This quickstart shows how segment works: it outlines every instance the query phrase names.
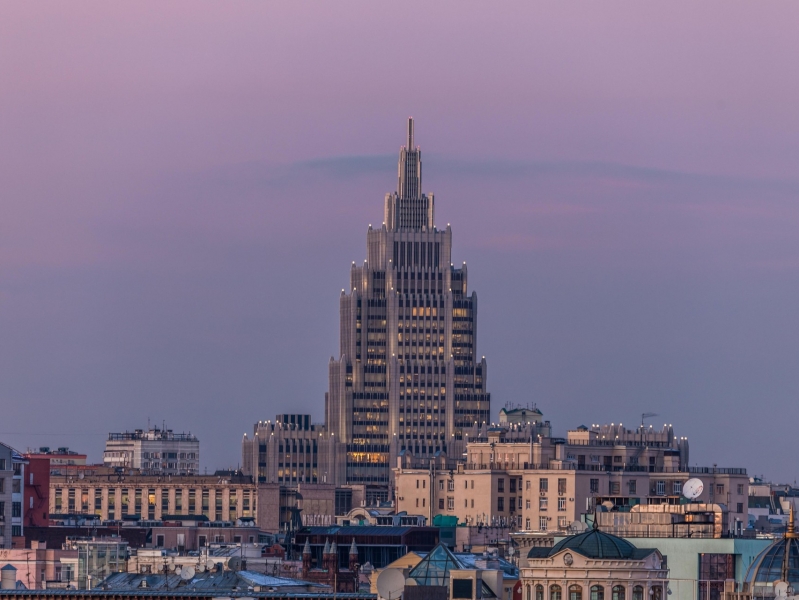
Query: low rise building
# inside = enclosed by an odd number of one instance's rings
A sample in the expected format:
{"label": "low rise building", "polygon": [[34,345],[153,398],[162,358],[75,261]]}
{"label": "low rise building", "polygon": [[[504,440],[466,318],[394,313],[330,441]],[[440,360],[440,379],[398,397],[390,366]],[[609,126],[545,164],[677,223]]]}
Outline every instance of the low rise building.
{"label": "low rise building", "polygon": [[640,548],[625,540],[598,530],[593,529],[581,534],[570,536],[560,541],[552,548],[532,548],[528,553],[526,566],[521,567],[521,577],[523,596],[526,600],[589,600],[664,600],[669,592],[669,572],[663,557],[657,548]]}
{"label": "low rise building", "polygon": [[102,475],[88,475],[84,471],[75,476],[50,476],[50,511],[51,515],[94,515],[101,521],[146,520],[158,521],[167,515],[204,516],[210,521],[235,521],[242,518],[255,518],[257,514],[258,495],[256,486],[250,477],[234,471],[219,471],[212,475],[192,475],[167,477],[150,475],[127,475],[123,472],[117,473],[112,472]]}

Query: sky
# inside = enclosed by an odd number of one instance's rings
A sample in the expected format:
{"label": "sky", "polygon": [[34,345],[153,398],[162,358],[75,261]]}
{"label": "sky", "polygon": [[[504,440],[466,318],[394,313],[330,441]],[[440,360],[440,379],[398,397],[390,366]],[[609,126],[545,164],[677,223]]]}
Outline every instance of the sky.
{"label": "sky", "polygon": [[285,412],[308,412],[321,423],[328,362],[338,349],[338,300],[353,261],[364,261],[366,229],[381,222],[384,194],[395,189],[397,155],[410,115],[423,153],[425,191],[435,193],[437,225],[453,224],[454,261],[468,263],[469,287],[479,294],[478,354],[486,356],[493,414],[507,403],[536,403],[559,435],[581,424],[620,422],[634,427],[646,411],[657,428],[668,422],[690,441],[690,464],[747,468],[750,474],[790,483],[799,477],[796,455],[799,424],[799,101],[799,3],[723,1],[648,3],[607,1],[599,3],[523,2],[255,2],[1,3],[0,16],[0,440],[18,448],[70,446],[99,462],[107,433],[162,424],[199,435],[204,469],[239,465],[241,436],[257,422]]}

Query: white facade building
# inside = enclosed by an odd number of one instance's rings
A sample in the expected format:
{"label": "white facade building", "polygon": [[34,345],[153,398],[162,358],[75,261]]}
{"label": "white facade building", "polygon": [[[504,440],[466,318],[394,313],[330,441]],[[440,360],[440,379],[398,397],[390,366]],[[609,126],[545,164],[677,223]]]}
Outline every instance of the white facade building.
{"label": "white facade building", "polygon": [[140,469],[143,475],[191,475],[199,473],[199,440],[190,433],[176,433],[168,429],[152,428],[147,431],[139,430],[121,433],[110,433],[107,440],[103,458],[104,465],[110,467],[131,468]]}

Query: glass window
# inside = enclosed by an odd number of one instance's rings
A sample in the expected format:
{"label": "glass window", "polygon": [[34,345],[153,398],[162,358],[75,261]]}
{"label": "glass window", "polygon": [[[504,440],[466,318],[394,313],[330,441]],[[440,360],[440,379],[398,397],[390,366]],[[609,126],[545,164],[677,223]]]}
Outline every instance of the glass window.
{"label": "glass window", "polygon": [[548,479],[546,478],[541,478],[539,481],[539,492],[547,492],[548,490]]}
{"label": "glass window", "polygon": [[644,596],[643,587],[639,585],[640,586],[635,586],[633,589],[633,595],[632,600],[644,600]]}
{"label": "glass window", "polygon": [[612,600],[625,600],[625,590],[624,586],[617,585],[612,588]]}
{"label": "glass window", "polygon": [[590,590],[590,596],[591,600],[604,600],[604,587],[599,585],[593,585]]}
{"label": "glass window", "polygon": [[582,590],[581,586],[577,585],[571,585],[569,588],[569,600],[582,600]]}
{"label": "glass window", "polygon": [[543,586],[539,584],[535,586],[535,600],[544,600],[544,590]]}
{"label": "glass window", "polygon": [[562,600],[562,596],[561,587],[558,585],[554,585],[550,587],[550,600]]}

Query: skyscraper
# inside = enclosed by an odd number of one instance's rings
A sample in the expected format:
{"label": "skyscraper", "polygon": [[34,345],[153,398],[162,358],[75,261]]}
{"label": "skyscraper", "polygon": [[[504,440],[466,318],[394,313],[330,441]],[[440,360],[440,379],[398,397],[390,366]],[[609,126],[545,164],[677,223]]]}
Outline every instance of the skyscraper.
{"label": "skyscraper", "polygon": [[468,293],[466,264],[456,269],[451,262],[452,232],[449,225],[442,231],[434,225],[434,195],[423,193],[421,151],[414,143],[414,122],[408,119],[407,145],[400,149],[397,192],[386,194],[383,225],[367,231],[367,261],[361,266],[351,265],[349,289],[342,291],[340,302],[340,352],[338,360],[331,358],[325,410],[327,430],[336,440],[341,468],[337,478],[342,483],[387,484],[397,456],[405,450],[420,458],[432,458],[440,451],[457,458],[465,449],[464,429],[490,419],[490,396],[486,391],[487,365],[476,357],[477,295]]}

